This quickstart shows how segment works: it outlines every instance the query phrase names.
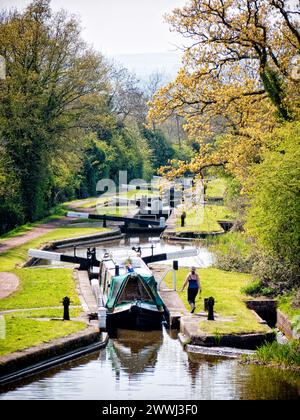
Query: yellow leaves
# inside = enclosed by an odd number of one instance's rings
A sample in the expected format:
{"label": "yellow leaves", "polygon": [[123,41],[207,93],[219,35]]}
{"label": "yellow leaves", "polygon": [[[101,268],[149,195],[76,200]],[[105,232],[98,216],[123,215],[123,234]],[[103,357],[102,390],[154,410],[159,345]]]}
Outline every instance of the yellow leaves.
{"label": "yellow leaves", "polygon": [[[251,2],[244,0],[191,0],[184,9],[178,9],[167,19],[174,29],[188,38],[190,47],[186,51],[181,69],[175,81],[156,93],[150,107],[149,118],[159,123],[172,115],[179,115],[185,118],[184,128],[192,140],[201,143],[200,153],[192,159],[190,163],[170,163],[167,169],[162,169],[160,173],[165,173],[171,178],[190,172],[197,174],[210,165],[224,165],[225,169],[233,174],[243,183],[248,176],[251,164],[259,160],[265,140],[265,134],[272,132],[278,123],[276,114],[280,113],[284,118],[284,110],[295,118],[300,118],[300,109],[299,80],[292,77],[292,58],[298,53],[297,40],[283,16],[270,2]],[[205,148],[208,142],[214,143],[214,148]],[[216,142],[217,137],[221,137],[220,141]]]}

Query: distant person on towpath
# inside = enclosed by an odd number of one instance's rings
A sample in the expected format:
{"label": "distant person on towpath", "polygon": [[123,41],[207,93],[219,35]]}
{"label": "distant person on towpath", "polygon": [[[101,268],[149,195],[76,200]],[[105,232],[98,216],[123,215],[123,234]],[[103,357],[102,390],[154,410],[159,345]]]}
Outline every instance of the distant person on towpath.
{"label": "distant person on towpath", "polygon": [[195,309],[195,301],[196,297],[198,294],[198,292],[201,293],[200,277],[199,276],[196,272],[196,268],[192,266],[190,274],[189,272],[184,283],[181,290],[183,292],[187,284],[188,284],[188,292],[187,290],[188,296],[188,301],[191,307],[191,313],[194,313]]}

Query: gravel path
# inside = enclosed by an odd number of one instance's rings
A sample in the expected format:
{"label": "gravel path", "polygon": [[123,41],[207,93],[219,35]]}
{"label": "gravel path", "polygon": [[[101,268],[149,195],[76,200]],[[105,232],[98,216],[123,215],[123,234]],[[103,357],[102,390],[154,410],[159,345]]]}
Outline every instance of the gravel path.
{"label": "gravel path", "polygon": [[18,277],[14,274],[13,273],[1,272],[0,275],[0,299],[2,299],[8,296],[12,293],[18,289],[19,285],[20,282]]}
{"label": "gravel path", "polygon": [[6,239],[0,241],[0,254],[7,251],[12,248],[22,245],[31,240],[39,237],[43,235],[56,228],[70,224],[73,220],[65,217],[60,219],[54,220],[47,223],[42,224],[29,230],[29,231],[12,238]]}

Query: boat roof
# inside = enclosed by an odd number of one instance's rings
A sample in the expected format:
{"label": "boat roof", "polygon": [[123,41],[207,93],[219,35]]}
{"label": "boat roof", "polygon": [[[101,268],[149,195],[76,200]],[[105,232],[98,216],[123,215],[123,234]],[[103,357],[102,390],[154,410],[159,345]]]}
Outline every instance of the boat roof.
{"label": "boat roof", "polygon": [[[163,302],[157,290],[157,284],[152,274],[148,275],[136,275],[136,271],[135,273],[126,273],[125,275],[115,276],[112,279],[107,302],[107,308],[112,309],[117,305],[124,303],[124,302],[119,303],[120,298],[123,292],[127,287],[128,280],[132,278],[137,279],[142,283],[145,288],[145,291],[148,297],[146,301],[150,300],[149,304],[154,304],[158,306],[163,306]],[[133,300],[130,296],[129,301]],[[146,298],[142,298],[143,302]]]}
{"label": "boat roof", "polygon": [[141,258],[136,256],[136,254],[130,255],[130,253],[125,254],[111,255],[108,257],[103,259],[104,264],[112,276],[116,275],[115,274],[115,268],[118,264],[119,268],[119,272],[121,276],[127,274],[127,270],[126,265],[130,262],[131,265],[135,273],[146,276],[151,276],[152,272]]}

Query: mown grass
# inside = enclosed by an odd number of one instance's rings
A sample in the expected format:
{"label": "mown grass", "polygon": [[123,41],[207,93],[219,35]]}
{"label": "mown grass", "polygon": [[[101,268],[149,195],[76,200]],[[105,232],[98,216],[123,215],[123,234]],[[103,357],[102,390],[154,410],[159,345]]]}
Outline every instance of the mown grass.
{"label": "mown grass", "polygon": [[217,220],[232,220],[233,214],[225,206],[213,205],[207,205],[196,208],[194,207],[185,211],[187,215],[185,221],[185,226],[181,228],[181,224],[180,213],[177,220],[176,225],[176,231],[181,232],[191,231],[192,232],[222,232],[223,230],[219,224]]}
{"label": "mown grass", "polygon": [[50,341],[54,339],[63,337],[82,330],[86,328],[86,324],[81,322],[67,321],[40,321],[21,317],[13,315],[5,315],[5,338],[0,340],[0,356],[13,352],[22,350],[30,347],[39,345]]}
{"label": "mown grass", "polygon": [[72,305],[81,305],[75,289],[75,281],[73,277],[73,273],[71,269],[53,269],[37,268],[29,269],[22,269],[11,271],[19,277],[20,281],[20,286],[18,290],[6,298],[0,300],[0,310],[39,308],[45,307],[60,306],[63,298],[66,296],[70,297]]}
{"label": "mown grass", "polygon": [[85,228],[79,227],[66,227],[55,229],[37,238],[31,240],[20,246],[12,248],[9,250],[0,254],[0,271],[10,271],[15,269],[17,265],[23,264],[28,258],[28,249],[33,248],[39,248],[43,245],[50,243],[56,240],[64,239],[69,238],[75,238],[81,236],[98,233],[100,232],[109,231],[109,229],[96,227]]}
{"label": "mown grass", "polygon": [[[62,337],[81,330],[85,328],[86,324],[81,322],[41,321],[33,318],[61,318],[63,313],[62,298],[69,295],[73,306],[81,306],[76,290],[72,269],[31,268],[23,269],[15,267],[22,264],[28,259],[28,248],[38,248],[47,243],[57,240],[76,237],[105,231],[110,229],[73,227],[63,227],[52,230],[41,236],[0,254],[0,271],[12,272],[20,278],[20,286],[17,291],[6,298],[0,300],[0,310],[45,308],[37,311],[24,311],[5,315],[6,327],[6,340],[0,340],[0,355],[23,349],[40,344],[56,338]],[[70,318],[80,316],[81,308],[70,308]],[[52,309],[48,307],[61,307],[61,309]]]}
{"label": "mown grass", "polygon": [[227,186],[227,182],[225,178],[218,178],[212,180],[208,182],[206,190],[206,197],[209,198],[211,197],[224,198]]}
{"label": "mown grass", "polygon": [[[33,308],[29,310],[17,310],[19,311],[8,313],[11,314],[16,318],[20,317],[21,318],[27,318],[36,319],[38,318],[63,319],[63,306],[61,305],[57,305],[62,307],[58,308],[50,308],[46,307],[42,309],[35,309]],[[69,309],[70,319],[79,317],[82,313],[83,311],[81,307],[70,307]]]}
{"label": "mown grass", "polygon": [[[234,334],[241,333],[268,332],[268,327],[258,323],[257,319],[253,313],[247,309],[244,300],[246,296],[242,294],[241,289],[246,283],[250,281],[251,276],[247,274],[228,272],[212,268],[198,270],[200,277],[202,289],[202,293],[201,298],[197,297],[196,302],[196,311],[204,311],[204,299],[213,296],[215,299],[215,312],[222,317],[229,319],[226,321],[207,321],[206,319],[199,321],[199,330],[206,333],[216,335],[229,333]],[[178,271],[177,280],[177,290],[181,290],[184,281],[188,273],[188,269],[182,269]],[[189,311],[190,307],[187,301],[187,294],[186,290],[178,293]],[[169,287],[172,287],[172,278],[170,273],[166,280]]]}

